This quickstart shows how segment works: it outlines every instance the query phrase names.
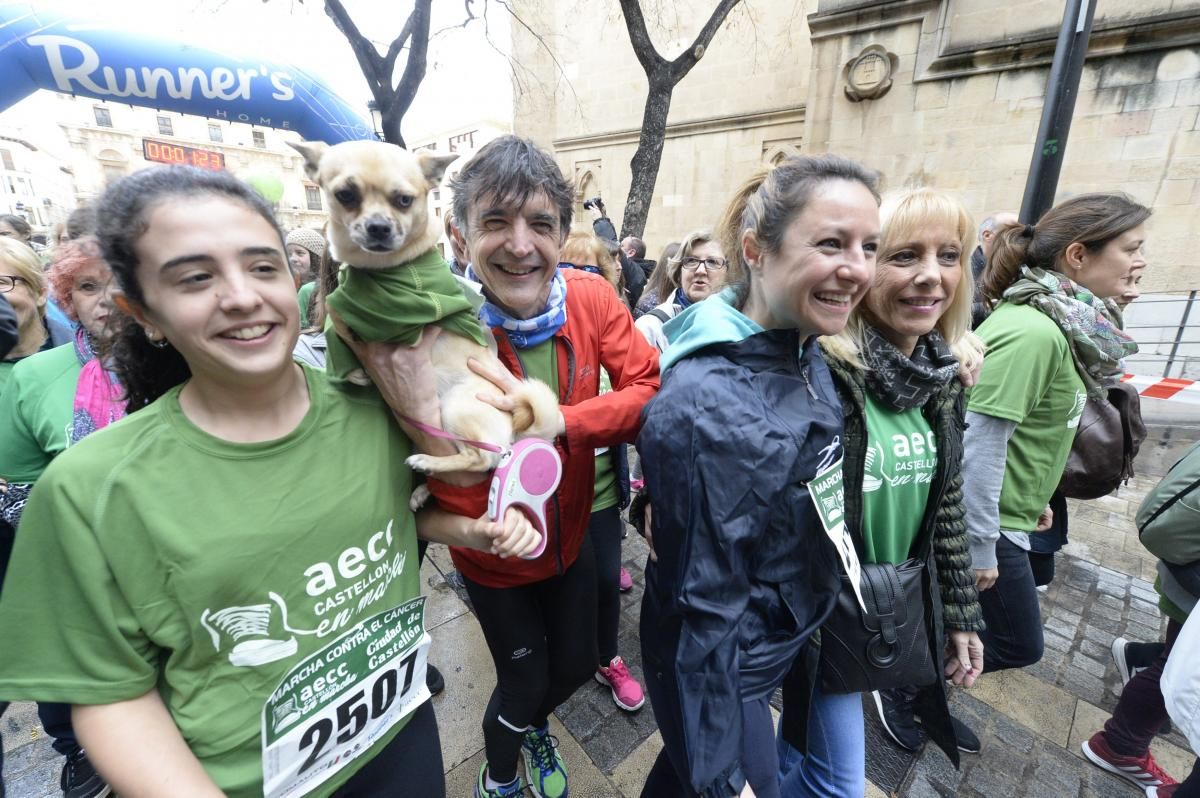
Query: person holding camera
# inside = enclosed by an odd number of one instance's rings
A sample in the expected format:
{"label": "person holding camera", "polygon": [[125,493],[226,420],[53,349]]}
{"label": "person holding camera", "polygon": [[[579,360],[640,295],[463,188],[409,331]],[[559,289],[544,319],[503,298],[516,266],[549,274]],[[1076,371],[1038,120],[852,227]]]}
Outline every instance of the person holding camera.
{"label": "person holding camera", "polygon": [[618,244],[617,232],[612,222],[608,217],[602,199],[598,196],[584,201],[583,208],[591,213],[593,228],[596,235],[607,244],[611,242],[610,250],[614,250],[614,257],[620,261],[625,296],[623,296],[630,308],[634,307],[640,298],[646,283],[646,278],[640,267],[631,261]]}

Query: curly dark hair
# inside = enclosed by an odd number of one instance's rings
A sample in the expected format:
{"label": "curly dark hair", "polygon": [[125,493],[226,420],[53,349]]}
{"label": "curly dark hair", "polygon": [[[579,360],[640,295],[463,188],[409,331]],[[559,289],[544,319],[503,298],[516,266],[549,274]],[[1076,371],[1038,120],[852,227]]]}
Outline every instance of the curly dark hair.
{"label": "curly dark hair", "polygon": [[[147,231],[149,212],[168,199],[210,195],[241,203],[267,221],[278,232],[281,251],[284,238],[271,209],[256,191],[227,173],[180,166],[160,166],[136,172],[113,183],[105,192],[97,205],[97,236],[103,254],[126,297],[134,304],[145,306],[144,294],[137,278],[137,259],[134,248],[137,241]],[[149,404],[172,388],[190,378],[191,372],[182,355],[170,345],[159,348],[150,343],[139,324],[122,314],[110,343],[115,370],[126,391],[128,410],[132,412]]]}
{"label": "curly dark hair", "polygon": [[465,234],[471,222],[470,211],[472,205],[484,203],[521,206],[538,193],[544,193],[558,213],[559,233],[565,237],[570,230],[573,210],[574,190],[552,157],[531,140],[512,135],[497,138],[485,145],[468,161],[449,184],[453,194],[453,213],[456,226]]}

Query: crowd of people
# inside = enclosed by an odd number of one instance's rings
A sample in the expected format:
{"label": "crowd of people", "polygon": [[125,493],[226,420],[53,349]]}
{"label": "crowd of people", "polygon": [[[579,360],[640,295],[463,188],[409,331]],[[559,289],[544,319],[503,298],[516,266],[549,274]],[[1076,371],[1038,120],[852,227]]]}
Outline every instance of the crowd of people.
{"label": "crowd of people", "polygon": [[[643,796],[861,797],[866,791],[863,697],[868,694],[894,744],[915,752],[927,736],[954,763],[983,747],[974,730],[950,712],[949,693],[990,672],[1036,664],[1044,648],[1037,588],[1053,579],[1053,553],[1066,539],[1065,500],[1056,492],[1081,415],[1136,348],[1119,309],[1137,296],[1149,210],[1121,193],[1071,196],[1029,225],[1000,212],[976,224],[957,197],[926,187],[880,194],[880,174],[838,155],[795,157],[747,178],[724,209],[650,259],[640,237],[619,238],[600,201],[588,200],[593,232],[571,232],[575,192],[551,156],[527,140],[508,135],[483,146],[451,180],[447,268],[481,298],[477,318],[494,340],[502,371],[479,370],[496,389],[485,401],[508,410],[519,379],[538,378],[557,395],[561,482],[548,505],[545,537],[519,508],[490,519],[487,474],[414,474],[408,455],[445,453],[429,329],[416,346],[346,341],[373,381],[364,387],[326,373],[327,297],[339,287],[339,266],[318,230],[281,231],[266,201],[228,173],[159,166],[119,179],[42,253],[27,245],[29,226],[0,218],[0,699],[32,700],[63,761],[63,795],[444,796],[445,786],[433,695],[448,687],[429,659],[418,567],[428,544],[447,544],[492,657],[496,683],[481,719],[485,748],[475,798],[567,797],[571,783],[548,718],[586,682],[600,682],[622,712],[652,710],[664,743],[643,787]],[[1113,645],[1128,686],[1112,720],[1083,746],[1088,759],[1154,795],[1196,798],[1200,771],[1177,785],[1147,749],[1166,715],[1158,680],[1196,595],[1168,580],[1166,646]],[[620,594],[632,586],[620,549],[628,521],[650,544],[639,625],[643,686],[619,651]],[[769,700],[782,687],[783,714],[775,724]]]}

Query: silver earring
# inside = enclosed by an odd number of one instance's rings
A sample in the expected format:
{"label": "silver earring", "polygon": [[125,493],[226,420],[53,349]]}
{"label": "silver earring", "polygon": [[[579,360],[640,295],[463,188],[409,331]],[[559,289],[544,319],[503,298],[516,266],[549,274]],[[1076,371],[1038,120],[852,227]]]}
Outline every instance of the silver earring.
{"label": "silver earring", "polygon": [[165,338],[157,339],[152,338],[148,332],[146,334],[147,339],[152,346],[159,349],[164,349],[170,344]]}

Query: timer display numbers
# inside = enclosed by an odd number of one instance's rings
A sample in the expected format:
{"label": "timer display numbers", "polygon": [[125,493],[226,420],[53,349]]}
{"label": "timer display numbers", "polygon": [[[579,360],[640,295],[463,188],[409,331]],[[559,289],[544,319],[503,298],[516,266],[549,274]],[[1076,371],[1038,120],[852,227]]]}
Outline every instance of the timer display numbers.
{"label": "timer display numbers", "polygon": [[213,170],[225,170],[225,157],[221,152],[210,151],[152,139],[143,139],[143,156],[148,161],[170,164],[186,165]]}

